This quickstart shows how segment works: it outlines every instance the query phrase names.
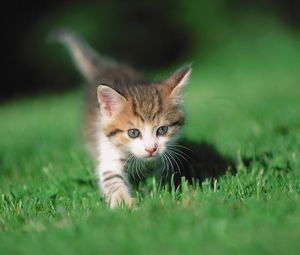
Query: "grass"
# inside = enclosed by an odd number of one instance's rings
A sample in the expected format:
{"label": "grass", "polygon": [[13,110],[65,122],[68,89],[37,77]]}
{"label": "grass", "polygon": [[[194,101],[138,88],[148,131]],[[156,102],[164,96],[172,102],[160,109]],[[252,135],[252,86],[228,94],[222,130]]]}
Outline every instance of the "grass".
{"label": "grass", "polygon": [[298,36],[276,29],[260,36],[260,40],[247,41],[242,38],[226,45],[199,63],[195,63],[193,76],[186,91],[185,102],[188,115],[184,136],[195,141],[210,143],[222,156],[236,161],[237,175],[228,173],[220,177],[211,188],[209,180],[203,182],[202,189],[196,186],[192,190],[184,183],[182,193],[161,189],[151,181],[139,191],[137,210],[121,209],[110,211],[100,198],[95,184],[94,167],[82,144],[80,131],[82,92],[74,91],[58,96],[54,95],[14,101],[0,106],[0,254],[193,254],[299,254],[300,248],[300,96],[300,52]]}

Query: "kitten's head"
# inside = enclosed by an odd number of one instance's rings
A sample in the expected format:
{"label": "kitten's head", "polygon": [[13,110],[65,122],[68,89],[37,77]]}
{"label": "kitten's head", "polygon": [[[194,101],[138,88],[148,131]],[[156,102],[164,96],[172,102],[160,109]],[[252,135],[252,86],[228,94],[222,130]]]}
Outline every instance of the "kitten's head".
{"label": "kitten's head", "polygon": [[102,127],[104,132],[111,142],[126,153],[134,155],[139,158],[150,159],[162,155],[166,149],[167,144],[176,138],[185,118],[181,103],[182,99],[181,93],[182,87],[186,84],[191,72],[191,68],[187,66],[178,70],[165,80],[160,82],[145,84],[146,83],[126,84],[103,84],[99,85],[97,92],[101,113]]}

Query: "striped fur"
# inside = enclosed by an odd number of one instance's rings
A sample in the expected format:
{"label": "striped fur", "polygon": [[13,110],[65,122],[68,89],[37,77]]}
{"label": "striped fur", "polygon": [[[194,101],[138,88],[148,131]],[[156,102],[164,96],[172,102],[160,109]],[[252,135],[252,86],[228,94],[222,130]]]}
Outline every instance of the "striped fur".
{"label": "striped fur", "polygon": [[[59,39],[68,47],[79,70],[90,83],[87,89],[85,104],[84,133],[87,146],[96,162],[99,185],[106,200],[112,208],[123,204],[130,207],[135,203],[130,193],[127,175],[136,164],[129,164],[133,160],[140,160],[147,161],[159,158],[165,153],[168,144],[176,138],[180,129],[184,123],[185,116],[182,108],[181,91],[191,72],[190,66],[186,66],[178,70],[165,80],[156,82],[147,82],[142,75],[130,67],[103,58],[87,45],[83,40],[71,33],[64,32],[59,34]],[[131,138],[127,132],[131,129],[139,130],[139,137]],[[157,131],[160,126],[166,126],[167,131],[162,135],[158,135]]]}

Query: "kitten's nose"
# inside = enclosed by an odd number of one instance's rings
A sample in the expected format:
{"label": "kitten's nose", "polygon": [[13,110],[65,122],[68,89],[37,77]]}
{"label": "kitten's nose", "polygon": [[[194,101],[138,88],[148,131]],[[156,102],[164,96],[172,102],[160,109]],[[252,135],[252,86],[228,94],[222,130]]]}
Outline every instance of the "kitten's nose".
{"label": "kitten's nose", "polygon": [[157,150],[157,147],[146,147],[145,150],[147,152],[151,155]]}

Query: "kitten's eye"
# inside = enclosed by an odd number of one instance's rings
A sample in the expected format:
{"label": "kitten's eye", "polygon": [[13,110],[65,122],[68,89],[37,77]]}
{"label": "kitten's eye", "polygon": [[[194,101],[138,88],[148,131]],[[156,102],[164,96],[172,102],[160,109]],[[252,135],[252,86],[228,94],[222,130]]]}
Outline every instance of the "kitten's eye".
{"label": "kitten's eye", "polygon": [[128,132],[128,136],[131,138],[135,138],[139,137],[140,133],[141,132],[137,129],[129,129]]}
{"label": "kitten's eye", "polygon": [[161,136],[167,133],[168,129],[168,126],[160,126],[157,130],[156,132],[157,136]]}

